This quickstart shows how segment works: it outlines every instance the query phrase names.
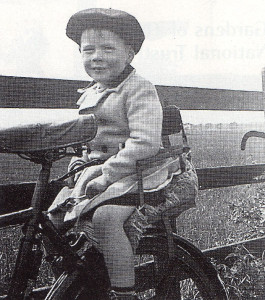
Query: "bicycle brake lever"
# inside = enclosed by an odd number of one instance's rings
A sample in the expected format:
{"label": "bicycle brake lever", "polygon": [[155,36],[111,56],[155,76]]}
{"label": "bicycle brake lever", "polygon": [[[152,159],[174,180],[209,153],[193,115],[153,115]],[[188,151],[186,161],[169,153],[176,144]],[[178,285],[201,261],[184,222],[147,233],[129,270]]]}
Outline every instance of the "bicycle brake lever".
{"label": "bicycle brake lever", "polygon": [[61,182],[74,175],[80,171],[81,171],[88,167],[95,165],[103,164],[104,162],[104,160],[96,159],[94,159],[90,161],[85,163],[82,165],[76,168],[75,169],[68,172],[62,176],[58,178],[51,181],[50,183],[52,183]]}

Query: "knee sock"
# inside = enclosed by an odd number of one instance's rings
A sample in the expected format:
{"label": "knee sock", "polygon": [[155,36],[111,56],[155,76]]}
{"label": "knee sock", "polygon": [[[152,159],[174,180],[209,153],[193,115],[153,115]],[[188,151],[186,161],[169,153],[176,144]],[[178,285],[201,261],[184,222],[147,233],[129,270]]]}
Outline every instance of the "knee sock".
{"label": "knee sock", "polygon": [[111,291],[110,292],[110,299],[129,300],[138,299],[135,293],[135,291],[134,287],[126,287],[122,288],[118,287],[112,287]]}

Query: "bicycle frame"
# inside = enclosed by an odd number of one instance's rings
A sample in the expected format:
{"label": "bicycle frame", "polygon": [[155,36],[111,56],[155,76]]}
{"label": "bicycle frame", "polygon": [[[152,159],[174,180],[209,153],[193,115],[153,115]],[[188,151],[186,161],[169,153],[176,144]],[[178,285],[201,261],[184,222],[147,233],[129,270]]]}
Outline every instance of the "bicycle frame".
{"label": "bicycle frame", "polygon": [[[32,263],[31,259],[35,253],[34,252],[33,247],[36,242],[37,227],[39,223],[39,219],[41,212],[41,207],[42,201],[45,196],[45,192],[48,182],[50,175],[51,163],[46,161],[42,163],[42,167],[35,187],[34,192],[31,203],[32,211],[32,216],[25,227],[25,231],[24,236],[21,240],[21,242],[13,275],[8,293],[8,299],[23,299],[26,291],[28,281],[30,277],[32,277],[31,271]],[[39,253],[39,247],[37,247],[38,251]]]}
{"label": "bicycle frame", "polygon": [[[48,218],[42,211],[50,176],[50,171],[52,166],[52,162],[62,157],[59,149],[58,154],[53,151],[35,154],[31,158],[31,153],[27,159],[31,160],[42,165],[35,187],[30,208],[22,212],[15,213],[15,218],[27,219],[27,220],[23,227],[23,236],[21,239],[15,266],[7,297],[4,299],[13,300],[21,300],[26,299],[31,295],[30,281],[36,281],[42,258],[41,237],[43,235],[47,236],[60,256],[64,256],[64,269],[71,272],[77,265],[87,273],[89,268],[84,267],[84,263],[77,254],[71,247],[65,237],[63,237]],[[5,216],[1,216],[3,224],[5,221]],[[80,149],[73,154],[77,155],[80,153]]]}

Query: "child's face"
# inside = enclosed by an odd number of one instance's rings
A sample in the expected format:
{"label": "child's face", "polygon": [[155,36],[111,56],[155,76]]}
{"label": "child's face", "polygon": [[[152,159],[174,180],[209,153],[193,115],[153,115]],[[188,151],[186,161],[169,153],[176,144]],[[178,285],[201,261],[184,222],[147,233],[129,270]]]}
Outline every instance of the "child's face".
{"label": "child's face", "polygon": [[125,45],[124,41],[116,34],[112,32],[107,30],[87,29],[82,33],[80,50],[82,55],[83,63],[86,71],[88,75],[96,81],[104,85],[108,85],[112,80],[121,74],[124,69],[132,60],[134,55],[133,51],[130,46]]}

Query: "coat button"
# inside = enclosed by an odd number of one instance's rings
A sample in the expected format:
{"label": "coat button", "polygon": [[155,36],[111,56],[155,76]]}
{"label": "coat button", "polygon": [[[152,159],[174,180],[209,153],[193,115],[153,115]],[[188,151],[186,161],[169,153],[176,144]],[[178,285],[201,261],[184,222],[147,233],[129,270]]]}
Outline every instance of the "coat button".
{"label": "coat button", "polygon": [[108,149],[106,145],[104,145],[101,147],[101,151],[104,153],[107,153],[108,151]]}

